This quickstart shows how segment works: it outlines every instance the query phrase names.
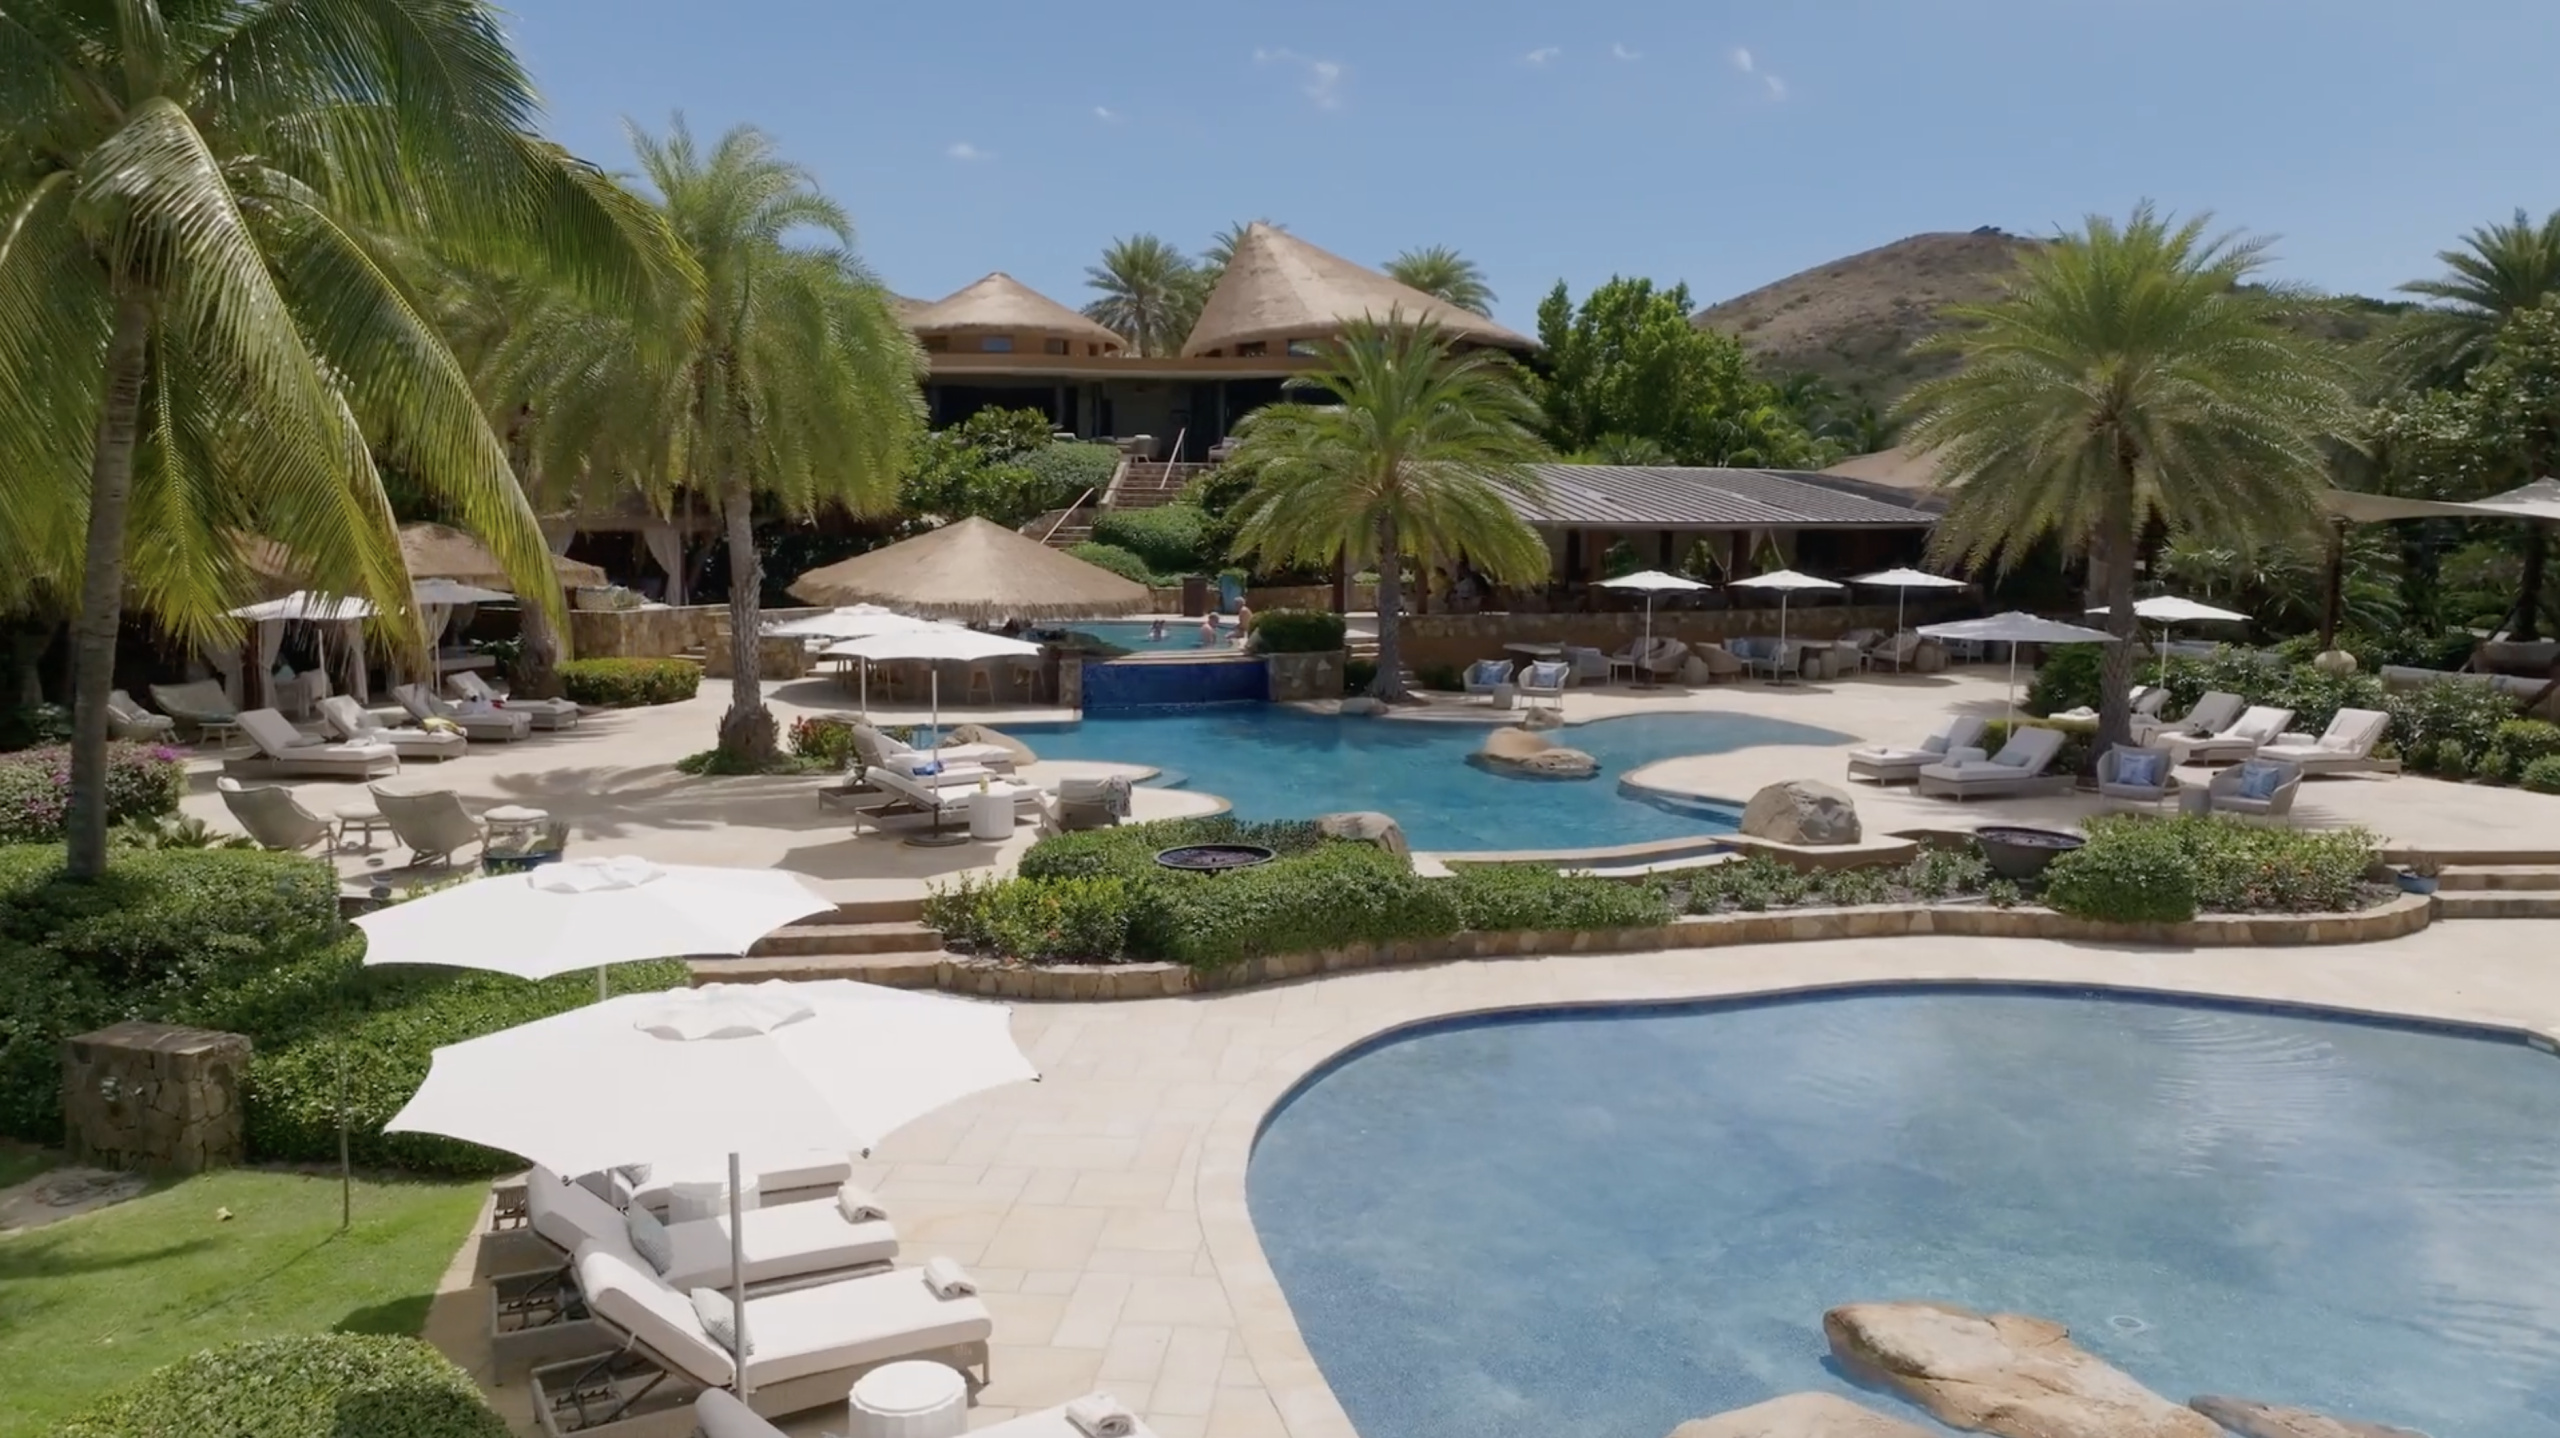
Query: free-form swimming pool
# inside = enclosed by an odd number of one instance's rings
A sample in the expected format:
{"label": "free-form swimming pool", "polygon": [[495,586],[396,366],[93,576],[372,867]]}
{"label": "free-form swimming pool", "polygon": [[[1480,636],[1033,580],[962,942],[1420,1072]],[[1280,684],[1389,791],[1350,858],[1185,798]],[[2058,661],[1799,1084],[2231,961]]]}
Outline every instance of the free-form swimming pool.
{"label": "free-form swimming pool", "polygon": [[1159,639],[1152,636],[1153,620],[1112,620],[1078,621],[1067,627],[1117,648],[1142,653],[1234,653],[1237,647],[1231,642],[1236,627],[1232,615],[1220,619],[1220,644],[1204,651],[1198,639],[1198,620],[1167,619],[1165,636]]}
{"label": "free-form swimming pool", "polygon": [[1487,731],[1475,723],[1342,719],[1280,706],[1254,705],[1127,717],[1100,717],[1024,735],[1042,757],[1147,764],[1165,771],[1169,781],[1225,797],[1242,818],[1303,818],[1336,811],[1375,810],[1394,816],[1415,848],[1439,851],[1586,848],[1731,831],[1736,815],[1707,807],[1676,811],[1621,793],[1617,780],[1638,767],[1674,755],[1725,751],[1754,745],[1842,743],[1842,735],[1785,721],[1697,711],[1602,720],[1555,731],[1560,742],[1593,754],[1603,766],[1590,780],[1536,780],[1493,774],[1466,762]]}
{"label": "free-form swimming pool", "polygon": [[1929,1427],[1917,1408],[1851,1387],[1827,1365],[1820,1315],[1843,1301],[1930,1299],[2059,1319],[2081,1344],[2175,1402],[2209,1391],[2295,1404],[2454,1438],[2560,1436],[2560,1064],[2519,1043],[2250,1009],[2044,993],[1931,991],[1824,997],[1718,1008],[1527,1016],[1434,1028],[1358,1054],[1304,1087],[1269,1123],[1249,1170],[1249,1202],[1261,1239],[1315,1357],[1364,1438],[1657,1438],[1680,1422],[1795,1391],[1828,1389]]}

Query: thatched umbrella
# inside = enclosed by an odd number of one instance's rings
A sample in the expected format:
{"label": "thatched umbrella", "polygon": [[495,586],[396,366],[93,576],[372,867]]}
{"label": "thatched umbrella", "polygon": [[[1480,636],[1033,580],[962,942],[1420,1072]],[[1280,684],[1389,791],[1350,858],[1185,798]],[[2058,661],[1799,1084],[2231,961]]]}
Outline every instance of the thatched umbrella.
{"label": "thatched umbrella", "polygon": [[[513,592],[515,587],[511,577],[488,548],[468,533],[445,525],[421,522],[402,526],[399,535],[405,564],[413,579],[440,578]],[[601,586],[608,582],[604,571],[597,566],[555,555],[551,561],[557,581],[565,588]]]}
{"label": "thatched umbrella", "polygon": [[1319,340],[1337,335],[1345,323],[1366,316],[1384,323],[1393,314],[1409,325],[1427,319],[1447,337],[1520,352],[1535,348],[1534,341],[1483,316],[1466,311],[1262,222],[1254,222],[1240,240],[1182,349],[1185,358],[1220,352],[1234,354],[1240,345],[1262,342],[1276,355],[1290,340]]}
{"label": "thatched umbrella", "polygon": [[970,517],[929,533],[804,573],[789,586],[789,593],[807,604],[837,606],[868,602],[923,616],[964,621],[1045,620],[1142,612],[1152,603],[1148,588],[985,519]]}

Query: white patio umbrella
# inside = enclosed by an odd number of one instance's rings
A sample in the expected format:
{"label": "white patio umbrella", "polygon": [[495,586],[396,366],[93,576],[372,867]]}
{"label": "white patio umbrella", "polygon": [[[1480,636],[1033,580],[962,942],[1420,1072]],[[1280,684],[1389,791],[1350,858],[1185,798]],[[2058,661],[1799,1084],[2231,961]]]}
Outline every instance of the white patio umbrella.
{"label": "white patio umbrella", "polygon": [[1789,569],[1730,582],[1729,587],[1775,590],[1781,594],[1781,615],[1779,637],[1779,664],[1784,665],[1787,661],[1786,631],[1788,599],[1792,592],[1845,589],[1840,583],[1808,575]]}
{"label": "white patio umbrella", "polygon": [[[2162,595],[2137,600],[2134,607],[2137,618],[2161,624],[2160,655],[2164,665],[2168,656],[2169,628],[2175,624],[2193,622],[2245,622],[2250,616],[2181,597]],[[2088,608],[2086,614],[2101,615],[2111,612],[2107,606]]]}
{"label": "white patio umbrella", "polygon": [[[928,623],[919,627],[886,631],[834,644],[822,652],[830,656],[853,656],[868,661],[909,660],[936,661],[969,661],[1039,655],[1042,646],[1026,641],[943,623]],[[930,669],[931,721],[937,751],[939,739],[938,668]]]}
{"label": "white patio umbrella", "polygon": [[[1895,589],[1897,597],[1897,615],[1895,629],[1897,634],[1903,629],[1907,591],[1911,589],[1959,589],[1967,587],[1963,581],[1906,567],[1900,567],[1871,574],[1853,577],[1850,583]],[[1894,665],[1898,671],[1900,662],[1897,658]]]}
{"label": "white patio umbrella", "polygon": [[538,980],[586,968],[596,969],[599,997],[605,994],[606,966],[663,957],[743,954],[765,935],[795,920],[830,910],[835,902],[815,892],[800,875],[787,871],[663,865],[628,856],[562,861],[519,874],[488,876],[361,916],[355,922],[367,937],[364,965],[421,964],[483,969]]}
{"label": "white patio umbrella", "polygon": [[837,980],[728,985],[625,995],[436,1050],[425,1082],[385,1130],[436,1134],[493,1147],[570,1175],[638,1161],[681,1162],[727,1157],[739,1398],[748,1398],[739,1153],[761,1150],[867,1152],[904,1124],[971,1094],[1039,1076],[1012,1036],[1007,1006]]}
{"label": "white patio umbrella", "polygon": [[2067,643],[2113,643],[2116,637],[2108,633],[2041,618],[2018,610],[1983,618],[1923,626],[1917,632],[1932,638],[2010,643],[2009,668],[2008,719],[2015,720],[2016,645],[2023,643],[2044,644]]}
{"label": "white patio umbrella", "polygon": [[1711,588],[1709,584],[1657,570],[1649,570],[1599,582],[1601,587],[1644,593],[1646,602],[1644,640],[1646,652],[1651,650],[1653,607],[1656,595],[1666,592],[1693,592]]}
{"label": "white patio umbrella", "polygon": [[[948,627],[936,621],[909,616],[876,604],[860,603],[777,624],[765,631],[769,636],[815,638],[842,641],[879,634],[925,628]],[[867,663],[859,669],[859,711],[867,717]]]}

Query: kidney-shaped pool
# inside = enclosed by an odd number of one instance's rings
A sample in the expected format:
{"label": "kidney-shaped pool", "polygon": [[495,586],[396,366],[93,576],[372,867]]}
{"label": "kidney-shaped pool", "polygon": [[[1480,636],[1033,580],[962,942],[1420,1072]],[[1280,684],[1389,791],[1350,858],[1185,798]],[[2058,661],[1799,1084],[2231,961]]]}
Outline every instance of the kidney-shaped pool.
{"label": "kidney-shaped pool", "polygon": [[1266,1126],[1249,1171],[1252,1217],[1313,1353],[1364,1438],[1659,1438],[1684,1420],[1811,1388],[1846,1394],[1930,1427],[1916,1409],[1852,1387],[1827,1364],[1821,1313],[1848,1301],[1926,1299],[2060,1319],[2083,1345],[2173,1400],[2223,1392],[2413,1427],[2442,1438],[2560,1438],[2560,1062],[2518,1042],[2279,1011],[2088,995],[1930,989],[1683,1008],[1505,1016],[1421,1030],[1354,1054],[1304,1084]]}

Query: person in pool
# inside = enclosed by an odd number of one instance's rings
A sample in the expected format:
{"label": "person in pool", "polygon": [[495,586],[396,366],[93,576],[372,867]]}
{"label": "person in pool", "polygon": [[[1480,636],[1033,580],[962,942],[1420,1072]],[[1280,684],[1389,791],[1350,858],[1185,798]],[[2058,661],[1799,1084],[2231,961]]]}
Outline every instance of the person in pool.
{"label": "person in pool", "polygon": [[1153,619],[1149,633],[1151,641],[1162,642],[1167,636],[1167,621],[1160,616]]}
{"label": "person in pool", "polygon": [[1220,630],[1217,617],[1214,613],[1206,613],[1202,617],[1198,633],[1198,648],[1215,648],[1220,643]]}
{"label": "person in pool", "polygon": [[1240,600],[1237,607],[1235,618],[1235,643],[1241,646],[1248,641],[1251,629],[1253,614],[1249,604]]}

